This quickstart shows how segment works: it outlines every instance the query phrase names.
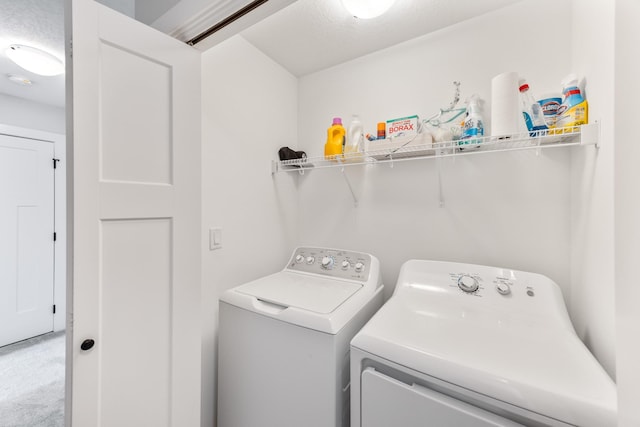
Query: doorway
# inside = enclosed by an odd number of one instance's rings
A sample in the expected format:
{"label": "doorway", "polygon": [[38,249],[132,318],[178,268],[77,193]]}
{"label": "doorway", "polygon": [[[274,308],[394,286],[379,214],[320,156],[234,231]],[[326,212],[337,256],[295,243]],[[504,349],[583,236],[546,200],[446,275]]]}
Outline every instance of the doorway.
{"label": "doorway", "polygon": [[0,420],[12,420],[11,425],[40,426],[63,426],[62,406],[64,399],[64,341],[66,316],[65,227],[65,135],[0,124],[0,245],[0,368],[3,380],[0,386]]}
{"label": "doorway", "polygon": [[53,142],[7,135],[0,135],[0,231],[0,273],[0,326],[0,347],[53,331],[55,310],[54,297],[54,170],[53,165],[54,149]]}

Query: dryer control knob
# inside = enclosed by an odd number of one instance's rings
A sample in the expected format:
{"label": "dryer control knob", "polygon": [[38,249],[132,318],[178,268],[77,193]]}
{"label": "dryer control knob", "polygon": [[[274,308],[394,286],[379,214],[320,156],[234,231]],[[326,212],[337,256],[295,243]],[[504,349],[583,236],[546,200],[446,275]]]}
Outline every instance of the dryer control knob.
{"label": "dryer control knob", "polygon": [[355,271],[358,273],[363,272],[365,267],[365,265],[361,262],[357,262],[355,265]]}
{"label": "dryer control knob", "polygon": [[296,264],[297,263],[302,263],[305,259],[303,255],[299,254],[295,257]]}
{"label": "dryer control knob", "polygon": [[463,275],[458,278],[458,287],[465,292],[470,293],[475,292],[479,288],[479,284],[476,278],[468,275]]}
{"label": "dryer control knob", "polygon": [[332,257],[326,256],[322,258],[321,264],[322,268],[327,269],[331,269],[334,264],[334,260]]}
{"label": "dryer control knob", "polygon": [[496,286],[496,291],[502,295],[508,295],[511,293],[511,289],[509,285],[505,283],[498,283]]}
{"label": "dryer control knob", "polygon": [[341,264],[343,270],[347,270],[350,266],[350,263],[348,261],[344,260]]}
{"label": "dryer control knob", "polygon": [[310,256],[306,258],[306,263],[309,264],[313,264],[315,260],[315,258],[311,256]]}

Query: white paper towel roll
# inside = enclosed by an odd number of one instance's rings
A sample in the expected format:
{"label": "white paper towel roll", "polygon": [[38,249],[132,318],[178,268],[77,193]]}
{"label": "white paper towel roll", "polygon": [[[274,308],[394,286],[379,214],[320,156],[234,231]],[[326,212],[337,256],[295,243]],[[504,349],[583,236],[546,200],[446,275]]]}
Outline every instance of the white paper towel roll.
{"label": "white paper towel roll", "polygon": [[520,103],[518,85],[519,76],[517,72],[506,72],[496,76],[492,80],[491,119],[491,136],[505,136],[515,134],[521,131],[521,123],[523,119],[520,109]]}

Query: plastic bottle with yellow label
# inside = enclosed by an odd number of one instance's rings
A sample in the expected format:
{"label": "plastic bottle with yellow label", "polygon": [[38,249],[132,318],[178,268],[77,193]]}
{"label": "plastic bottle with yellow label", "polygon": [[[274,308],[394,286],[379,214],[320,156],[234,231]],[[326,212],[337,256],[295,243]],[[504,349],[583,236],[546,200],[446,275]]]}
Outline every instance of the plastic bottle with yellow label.
{"label": "plastic bottle with yellow label", "polygon": [[573,74],[571,74],[563,80],[563,101],[558,110],[556,120],[556,127],[558,128],[579,126],[588,123],[588,104],[582,95],[578,85],[578,78]]}
{"label": "plastic bottle with yellow label", "polygon": [[332,126],[327,129],[327,140],[324,149],[324,155],[326,159],[335,160],[344,153],[345,137],[346,131],[342,124],[341,118],[333,118]]}

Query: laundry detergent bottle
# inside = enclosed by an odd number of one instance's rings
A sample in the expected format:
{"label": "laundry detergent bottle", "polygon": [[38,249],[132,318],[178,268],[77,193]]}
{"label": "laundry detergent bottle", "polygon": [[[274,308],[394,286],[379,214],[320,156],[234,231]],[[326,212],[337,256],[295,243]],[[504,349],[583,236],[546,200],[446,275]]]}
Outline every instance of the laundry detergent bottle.
{"label": "laundry detergent bottle", "polygon": [[563,100],[558,110],[556,121],[556,128],[580,126],[588,123],[588,104],[582,95],[578,85],[578,80],[576,74],[570,74],[562,81],[563,89]]}
{"label": "laundry detergent bottle", "polygon": [[349,157],[352,158],[357,158],[359,153],[363,152],[364,138],[363,126],[358,116],[354,114],[348,127],[347,136],[344,149],[345,158]]}
{"label": "laundry detergent bottle", "polygon": [[341,118],[335,117],[332,122],[332,126],[327,129],[327,140],[324,149],[324,158],[336,160],[338,156],[342,155],[344,151],[345,139],[346,131],[342,124]]}

